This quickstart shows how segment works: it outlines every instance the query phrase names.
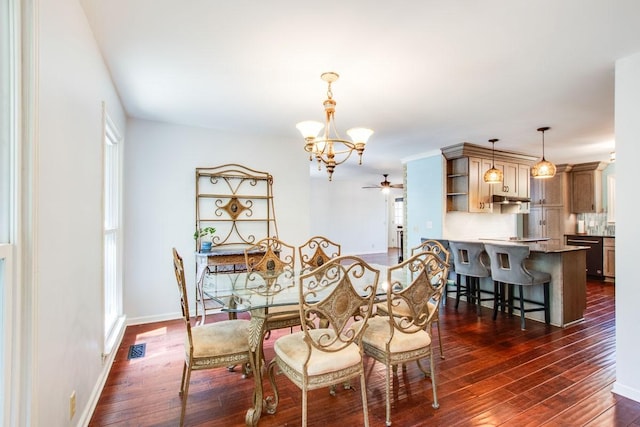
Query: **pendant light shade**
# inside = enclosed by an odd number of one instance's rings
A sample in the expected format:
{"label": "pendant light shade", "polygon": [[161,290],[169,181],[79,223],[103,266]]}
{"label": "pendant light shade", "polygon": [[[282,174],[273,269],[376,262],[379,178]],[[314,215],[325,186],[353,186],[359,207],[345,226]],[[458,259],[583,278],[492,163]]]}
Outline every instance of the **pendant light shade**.
{"label": "pendant light shade", "polygon": [[492,184],[499,184],[503,182],[503,172],[495,167],[495,162],[494,164],[495,156],[495,143],[499,139],[491,139],[488,141],[492,143],[492,168],[486,171],[483,178],[485,183]]}
{"label": "pendant light shade", "polygon": [[556,170],[556,166],[550,162],[545,159],[544,148],[544,132],[550,129],[549,127],[543,127],[536,129],[540,132],[542,132],[542,159],[531,168],[531,175],[533,178],[542,179],[550,178],[555,176]]}

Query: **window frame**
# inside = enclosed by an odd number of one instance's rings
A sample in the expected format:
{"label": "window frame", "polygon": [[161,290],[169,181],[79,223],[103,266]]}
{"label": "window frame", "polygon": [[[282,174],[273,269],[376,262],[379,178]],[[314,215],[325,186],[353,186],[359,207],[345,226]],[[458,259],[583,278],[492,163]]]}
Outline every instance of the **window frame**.
{"label": "window frame", "polygon": [[103,101],[102,105],[103,117],[103,281],[102,285],[103,295],[103,329],[104,333],[103,352],[103,358],[107,357],[114,349],[124,325],[122,294],[122,195],[123,137],[108,113],[106,105]]}

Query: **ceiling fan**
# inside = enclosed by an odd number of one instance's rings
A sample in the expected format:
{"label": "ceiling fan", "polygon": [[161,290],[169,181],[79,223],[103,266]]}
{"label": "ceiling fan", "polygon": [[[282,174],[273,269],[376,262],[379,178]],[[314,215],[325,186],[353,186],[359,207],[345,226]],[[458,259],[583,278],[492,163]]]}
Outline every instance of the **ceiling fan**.
{"label": "ceiling fan", "polygon": [[383,174],[384,179],[379,185],[373,186],[367,186],[361,187],[366,189],[371,188],[376,188],[389,191],[388,190],[392,188],[396,188],[400,189],[404,188],[402,184],[393,184],[387,180],[388,174]]}

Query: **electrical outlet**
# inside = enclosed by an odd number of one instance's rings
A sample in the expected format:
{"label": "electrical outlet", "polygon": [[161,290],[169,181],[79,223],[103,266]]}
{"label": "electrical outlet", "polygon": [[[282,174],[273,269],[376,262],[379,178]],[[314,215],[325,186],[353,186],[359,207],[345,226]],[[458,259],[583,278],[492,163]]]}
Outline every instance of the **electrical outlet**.
{"label": "electrical outlet", "polygon": [[70,394],[69,407],[70,419],[73,419],[76,409],[76,392],[75,390]]}

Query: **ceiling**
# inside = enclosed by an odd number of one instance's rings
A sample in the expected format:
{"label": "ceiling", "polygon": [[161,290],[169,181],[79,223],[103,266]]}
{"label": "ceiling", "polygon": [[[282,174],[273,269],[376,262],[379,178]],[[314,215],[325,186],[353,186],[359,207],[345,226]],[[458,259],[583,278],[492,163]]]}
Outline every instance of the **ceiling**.
{"label": "ceiling", "polygon": [[301,120],[322,120],[326,86],[319,74],[335,70],[341,77],[333,86],[338,131],[343,135],[348,127],[363,126],[375,129],[359,167],[354,159],[336,168],[334,181],[359,174],[366,183],[376,185],[387,172],[391,182],[401,182],[402,161],[465,141],[490,147],[489,139],[498,138],[496,149],[513,150],[541,156],[541,134],[535,130],[543,125],[552,127],[545,135],[545,158],[555,163],[575,163],[607,159],[614,148],[614,67],[616,59],[640,52],[640,3],[636,0],[439,0],[372,2],[363,0],[310,2],[295,0],[254,1],[168,0],[80,0],[129,117],[217,129],[251,131],[282,137],[283,147],[303,150],[303,141],[294,125]]}

